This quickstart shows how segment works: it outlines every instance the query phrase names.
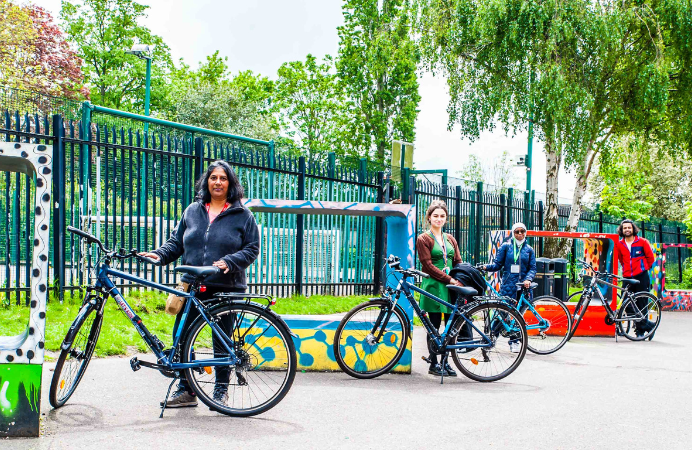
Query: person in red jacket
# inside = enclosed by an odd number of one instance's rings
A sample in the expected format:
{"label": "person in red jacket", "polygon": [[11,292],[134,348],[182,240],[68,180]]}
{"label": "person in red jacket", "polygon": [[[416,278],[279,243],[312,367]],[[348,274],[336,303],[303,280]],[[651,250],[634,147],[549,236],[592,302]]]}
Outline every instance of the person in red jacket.
{"label": "person in red jacket", "polygon": [[[623,280],[623,287],[629,286],[629,291],[634,293],[641,292],[649,292],[651,287],[651,282],[648,272],[654,263],[655,259],[650,243],[645,239],[638,236],[640,230],[632,220],[626,219],[619,226],[617,231],[620,237],[616,247],[617,258],[623,270],[623,277],[635,279],[640,283],[631,283]],[[636,323],[635,331],[639,336],[650,329],[654,324],[647,320]],[[640,310],[645,309],[649,301],[645,298],[637,299],[637,305]]]}

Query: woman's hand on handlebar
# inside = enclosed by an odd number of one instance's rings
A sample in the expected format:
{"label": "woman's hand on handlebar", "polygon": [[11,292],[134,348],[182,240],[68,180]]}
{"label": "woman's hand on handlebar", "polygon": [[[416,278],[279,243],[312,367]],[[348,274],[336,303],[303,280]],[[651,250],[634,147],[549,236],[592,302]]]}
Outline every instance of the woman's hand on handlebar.
{"label": "woman's hand on handlebar", "polygon": [[141,252],[136,255],[152,259],[156,261],[160,262],[160,258],[159,255],[151,252]]}
{"label": "woman's hand on handlebar", "polygon": [[222,270],[224,274],[229,272],[230,269],[229,268],[226,263],[222,260],[221,260],[214,262],[212,265]]}

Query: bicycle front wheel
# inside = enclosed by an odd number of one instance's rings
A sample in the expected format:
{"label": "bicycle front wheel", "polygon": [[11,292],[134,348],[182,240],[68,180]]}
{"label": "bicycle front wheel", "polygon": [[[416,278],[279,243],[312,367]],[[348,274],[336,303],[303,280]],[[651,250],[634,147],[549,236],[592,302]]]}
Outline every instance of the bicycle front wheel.
{"label": "bicycle front wheel", "polygon": [[633,341],[641,341],[653,336],[660,324],[661,314],[661,305],[657,297],[650,293],[646,292],[634,293],[628,298],[624,300],[620,308],[617,313],[617,329],[619,334]]}
{"label": "bicycle front wheel", "polygon": [[390,371],[400,359],[406,349],[409,333],[408,320],[400,308],[391,309],[392,305],[390,301],[386,299],[368,301],[353,308],[341,321],[335,333],[333,347],[335,358],[340,368],[346,373],[353,377],[363,379],[374,378]]}
{"label": "bicycle front wheel", "polygon": [[231,416],[250,416],[262,413],[277,405],[289,391],[294,380],[297,363],[294,344],[288,328],[272,313],[257,305],[244,303],[223,303],[207,311],[210,321],[217,323],[225,336],[219,336],[201,316],[190,327],[183,349],[182,361],[190,363],[231,357],[221,342],[230,340],[232,349],[241,362],[235,365],[212,365],[186,369],[186,378],[192,389],[202,401],[213,410]]}
{"label": "bicycle front wheel", "polygon": [[[491,302],[483,302],[462,313],[469,319],[459,318],[453,326],[454,331],[458,336],[457,343],[468,342],[470,348],[456,349],[450,351],[454,363],[463,374],[471,379],[482,382],[490,382],[499,380],[511,374],[519,365],[525,356],[527,345],[527,330],[523,319],[517,310],[503,303]],[[470,347],[478,344],[492,344],[488,347]],[[469,330],[467,323],[472,325]]]}
{"label": "bicycle front wheel", "polygon": [[565,304],[555,297],[551,296],[540,296],[533,299],[531,303],[536,311],[536,315],[531,309],[527,309],[522,315],[526,323],[528,338],[527,347],[532,353],[545,355],[555,352],[564,346],[568,340],[568,336],[571,330],[572,320],[571,315]]}
{"label": "bicycle front wheel", "polygon": [[49,392],[49,402],[53,408],[58,408],[64,405],[75,391],[85,372],[92,356],[98,340],[103,319],[103,315],[99,313],[99,306],[85,303],[82,310],[66,335],[64,342],[72,340],[68,348],[62,350],[58,358],[54,371]]}

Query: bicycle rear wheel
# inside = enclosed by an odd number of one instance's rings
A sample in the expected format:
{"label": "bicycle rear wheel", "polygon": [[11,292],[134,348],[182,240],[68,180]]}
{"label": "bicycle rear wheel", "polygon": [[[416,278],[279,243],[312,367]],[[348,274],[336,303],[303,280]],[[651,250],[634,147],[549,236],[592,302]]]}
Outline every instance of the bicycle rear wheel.
{"label": "bicycle rear wheel", "polygon": [[64,405],[75,391],[85,372],[92,356],[99,336],[104,315],[99,314],[99,306],[85,303],[82,311],[74,321],[63,342],[71,340],[71,343],[67,349],[63,349],[59,355],[53,375],[49,392],[49,402],[53,408],[58,408]]}
{"label": "bicycle rear wheel", "polygon": [[[464,338],[466,342],[478,344],[492,342],[492,346],[484,348],[473,348],[455,349],[450,351],[453,360],[458,369],[465,375],[471,379],[482,382],[490,382],[499,380],[511,374],[519,365],[525,356],[527,345],[527,333],[524,321],[519,312],[503,303],[493,302],[483,302],[463,312],[472,324],[471,335]],[[453,326],[454,333],[460,333],[467,321],[460,317]],[[457,343],[464,342],[459,339]]]}
{"label": "bicycle rear wheel", "polygon": [[226,336],[219,336],[201,316],[190,327],[183,349],[182,362],[191,362],[227,358],[231,355],[220,342],[230,339],[235,354],[242,361],[236,365],[216,365],[186,369],[186,377],[192,389],[202,401],[213,410],[231,416],[250,416],[262,413],[277,405],[289,391],[294,380],[297,363],[294,344],[288,328],[271,312],[255,304],[241,303],[222,303],[206,311],[210,320],[218,324]]}
{"label": "bicycle rear wheel", "polygon": [[633,341],[639,341],[644,340],[652,336],[656,331],[660,324],[661,314],[661,305],[657,297],[650,293],[646,292],[634,293],[628,298],[624,300],[617,313],[617,322],[616,324],[619,334]]}
{"label": "bicycle rear wheel", "polygon": [[[374,378],[390,371],[401,358],[406,348],[409,334],[408,320],[400,308],[396,308],[388,314],[392,305],[390,301],[386,299],[369,301],[361,304],[352,309],[341,321],[335,333],[333,347],[336,362],[343,371],[353,377],[363,379]],[[386,324],[383,324],[387,314],[389,318]]]}
{"label": "bicycle rear wheel", "polygon": [[578,327],[588,308],[590,301],[590,299],[585,298],[583,295],[583,291],[579,291],[572,294],[568,299],[568,300],[578,295],[579,296],[579,300],[575,308],[575,311],[573,317],[571,329],[567,340],[570,340],[574,335]]}
{"label": "bicycle rear wheel", "polygon": [[564,304],[558,298],[551,296],[540,296],[533,299],[531,302],[538,314],[538,318],[529,308],[523,313],[523,317],[526,323],[528,338],[527,347],[531,352],[544,355],[552,353],[563,347],[566,343],[571,330],[572,320],[570,312]]}

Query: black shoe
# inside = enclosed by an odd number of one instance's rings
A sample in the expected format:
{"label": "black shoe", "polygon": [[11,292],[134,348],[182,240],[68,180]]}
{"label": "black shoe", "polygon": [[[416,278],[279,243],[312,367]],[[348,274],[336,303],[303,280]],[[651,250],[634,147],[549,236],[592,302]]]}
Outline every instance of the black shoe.
{"label": "black shoe", "polygon": [[[198,406],[197,398],[194,394],[187,391],[187,388],[179,384],[176,391],[172,394],[170,400],[166,403],[166,408],[190,407],[194,407]],[[160,406],[163,407],[164,402],[160,402]]]}
{"label": "black shoe", "polygon": [[[428,373],[437,376],[442,376],[443,374],[442,368],[440,364],[438,363],[436,364],[432,364],[430,365]],[[445,375],[447,375],[446,372]]]}
{"label": "black shoe", "polygon": [[227,386],[223,385],[216,385],[213,392],[213,398],[214,402],[219,404],[226,407],[229,398]]}
{"label": "black shoe", "polygon": [[446,372],[446,374],[444,375],[451,377],[457,377],[457,373],[453,370],[449,363],[445,363],[444,368],[444,369]]}

